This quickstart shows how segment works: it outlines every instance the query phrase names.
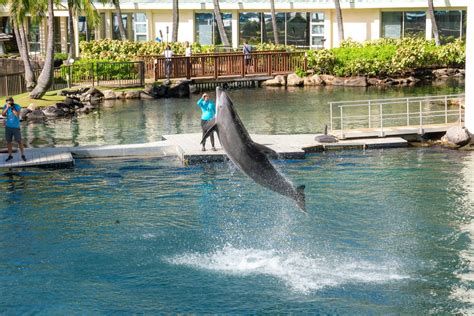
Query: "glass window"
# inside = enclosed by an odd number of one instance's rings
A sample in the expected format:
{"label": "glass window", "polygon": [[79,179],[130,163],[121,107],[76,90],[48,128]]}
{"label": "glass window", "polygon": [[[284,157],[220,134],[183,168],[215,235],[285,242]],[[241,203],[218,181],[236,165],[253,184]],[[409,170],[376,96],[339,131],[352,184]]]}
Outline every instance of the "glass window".
{"label": "glass window", "polygon": [[304,46],[309,46],[309,21],[307,13],[292,12],[286,14],[287,18],[287,45]]}
{"label": "glass window", "polygon": [[467,20],[466,17],[467,19],[467,11],[463,10],[465,11],[461,11],[462,13],[462,38],[465,39],[466,37]]}
{"label": "glass window", "polygon": [[324,35],[325,30],[324,25],[324,13],[311,13],[311,46],[315,48],[323,48],[325,40]]}
{"label": "glass window", "polygon": [[9,22],[9,17],[0,17],[0,33],[4,33],[9,34],[13,33],[13,31]]}
{"label": "glass window", "polygon": [[[195,13],[195,23],[196,27],[195,34],[196,41],[203,45],[221,45],[222,43],[215,18],[213,13]],[[232,13],[221,13],[224,26],[224,29],[230,44],[232,45]]]}
{"label": "glass window", "polygon": [[135,41],[147,41],[148,35],[148,28],[147,17],[145,13],[135,13],[133,17],[134,19],[134,31]]}
{"label": "glass window", "polygon": [[442,42],[446,43],[454,40],[461,37],[464,32],[465,35],[465,28],[463,31],[463,16],[462,11],[454,10],[447,11],[435,11],[435,17],[438,27],[440,37]]}
{"label": "glass window", "polygon": [[[285,44],[286,39],[285,38],[285,26],[286,14],[281,12],[275,14],[276,21],[277,27],[277,31],[279,44]],[[263,36],[263,41],[265,42],[269,42],[273,43],[274,42],[274,38],[272,22],[271,13],[265,13],[264,16],[265,26]]]}
{"label": "glass window", "polygon": [[40,40],[39,25],[37,21],[33,21],[32,17],[28,17],[28,35],[27,35],[31,52],[38,53],[40,52]]}
{"label": "glass window", "polygon": [[250,44],[257,44],[261,43],[261,35],[262,13],[255,13],[243,12],[245,13],[240,13],[239,18],[239,41],[241,45],[245,40]]}
{"label": "glass window", "polygon": [[[132,15],[133,14],[129,13],[127,14],[122,14],[122,21],[126,34],[126,39],[131,40],[135,39],[134,38],[132,23],[128,23],[132,21]],[[112,19],[112,38],[115,39],[121,39],[118,22],[117,16],[114,12]]]}
{"label": "glass window", "polygon": [[402,37],[402,33],[403,17],[401,12],[382,12],[382,37],[385,38],[400,38]]}
{"label": "glass window", "polygon": [[426,34],[426,12],[419,11],[421,12],[404,12],[404,32],[403,37],[420,37],[425,38]]}
{"label": "glass window", "polygon": [[95,35],[93,31],[89,26],[87,22],[87,20],[85,16],[80,16],[78,20],[79,41],[89,41],[94,39]]}

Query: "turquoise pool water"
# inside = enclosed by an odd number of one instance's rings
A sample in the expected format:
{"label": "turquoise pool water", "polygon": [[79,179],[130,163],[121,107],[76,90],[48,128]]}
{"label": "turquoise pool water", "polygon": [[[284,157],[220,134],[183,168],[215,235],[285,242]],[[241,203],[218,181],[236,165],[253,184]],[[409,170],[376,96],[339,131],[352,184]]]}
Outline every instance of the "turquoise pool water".
{"label": "turquoise pool water", "polygon": [[435,148],[410,148],[406,149],[331,152],[313,155],[302,161],[277,161],[276,166],[296,184],[306,184],[308,215],[301,213],[291,201],[257,185],[228,163],[210,164],[183,168],[173,161],[147,160],[80,160],[72,170],[29,170],[0,174],[1,203],[0,216],[0,314],[72,314],[187,313],[277,313],[356,314],[445,314],[474,312],[473,256],[474,154]]}

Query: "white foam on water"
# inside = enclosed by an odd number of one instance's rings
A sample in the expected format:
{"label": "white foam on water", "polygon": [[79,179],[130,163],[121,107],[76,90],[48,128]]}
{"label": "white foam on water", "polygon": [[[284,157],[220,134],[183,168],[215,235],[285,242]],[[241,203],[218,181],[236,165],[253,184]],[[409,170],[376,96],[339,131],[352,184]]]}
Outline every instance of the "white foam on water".
{"label": "white foam on water", "polygon": [[327,287],[334,287],[350,283],[380,283],[408,278],[399,272],[399,266],[394,263],[375,263],[347,258],[310,257],[302,253],[296,252],[279,252],[272,250],[246,249],[238,249],[228,245],[211,253],[188,253],[172,257],[167,260],[171,264],[188,266],[217,272],[240,276],[253,275],[265,275],[277,278],[283,282],[291,289],[304,294]]}

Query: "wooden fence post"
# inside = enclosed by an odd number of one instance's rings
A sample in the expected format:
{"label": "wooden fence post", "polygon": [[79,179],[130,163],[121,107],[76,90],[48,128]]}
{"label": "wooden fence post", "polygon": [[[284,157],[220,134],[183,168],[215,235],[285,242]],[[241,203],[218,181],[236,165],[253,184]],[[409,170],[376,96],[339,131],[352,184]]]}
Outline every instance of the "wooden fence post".
{"label": "wooden fence post", "polygon": [[218,72],[219,68],[218,70],[219,63],[218,60],[218,56],[213,56],[214,60],[214,79],[217,79],[219,74]]}
{"label": "wooden fence post", "polygon": [[186,57],[186,77],[188,80],[191,79],[191,57]]}

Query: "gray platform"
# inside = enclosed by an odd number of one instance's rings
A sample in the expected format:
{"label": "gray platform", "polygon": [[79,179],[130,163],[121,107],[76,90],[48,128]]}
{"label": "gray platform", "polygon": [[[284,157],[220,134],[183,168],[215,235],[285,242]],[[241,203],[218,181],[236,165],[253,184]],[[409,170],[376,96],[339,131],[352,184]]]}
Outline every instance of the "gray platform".
{"label": "gray platform", "polygon": [[69,167],[74,165],[74,160],[70,152],[58,150],[52,151],[48,149],[25,149],[25,155],[28,161],[24,161],[20,158],[20,154],[21,153],[17,152],[12,155],[13,159],[6,163],[5,160],[8,156],[8,154],[0,154],[0,168],[3,169],[35,167],[52,167],[56,168],[61,167]]}

